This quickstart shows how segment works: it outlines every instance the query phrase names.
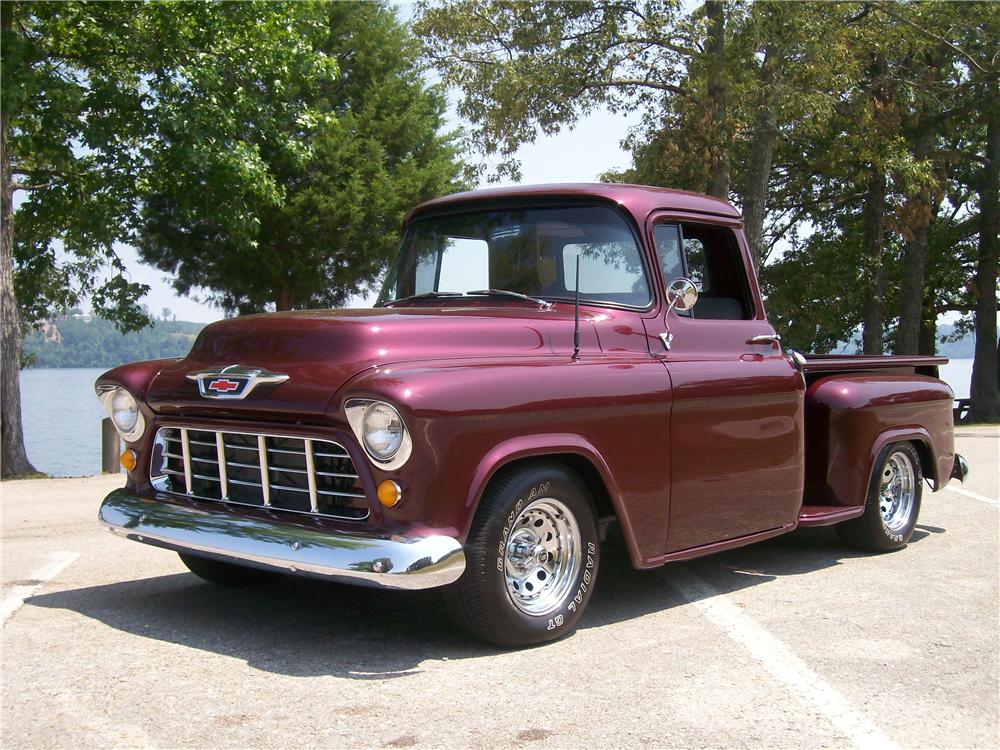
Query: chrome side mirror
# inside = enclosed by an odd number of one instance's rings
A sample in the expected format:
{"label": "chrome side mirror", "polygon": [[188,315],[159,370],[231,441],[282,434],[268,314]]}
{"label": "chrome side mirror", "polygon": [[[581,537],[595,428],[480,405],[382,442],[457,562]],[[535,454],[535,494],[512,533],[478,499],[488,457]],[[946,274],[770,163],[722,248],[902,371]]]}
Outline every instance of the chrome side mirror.
{"label": "chrome side mirror", "polygon": [[693,282],[686,278],[679,278],[670,283],[667,288],[667,297],[669,305],[667,312],[667,316],[674,309],[684,311],[692,309],[698,301],[698,292],[697,288]]}
{"label": "chrome side mirror", "polygon": [[666,288],[668,305],[664,320],[666,332],[659,335],[666,350],[671,350],[673,335],[669,329],[669,315],[674,310],[685,311],[693,308],[698,301],[698,290],[694,283],[686,278],[680,278],[671,282]]}

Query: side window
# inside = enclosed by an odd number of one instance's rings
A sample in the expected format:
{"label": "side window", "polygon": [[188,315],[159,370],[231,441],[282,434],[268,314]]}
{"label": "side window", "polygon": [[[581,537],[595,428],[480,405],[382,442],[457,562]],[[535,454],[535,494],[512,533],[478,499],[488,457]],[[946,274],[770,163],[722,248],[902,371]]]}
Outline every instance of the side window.
{"label": "side window", "polygon": [[709,276],[708,277],[705,246],[701,239],[685,237],[683,244],[688,268],[688,277],[696,286],[700,295],[710,291]]}
{"label": "side window", "polygon": [[699,224],[656,224],[652,230],[665,285],[680,277],[689,278],[699,290],[699,300],[689,315],[696,319],[737,320],[753,318],[753,310],[749,285],[742,257],[733,231],[729,228]]}
{"label": "side window", "polygon": [[689,278],[699,287],[699,300],[691,312],[694,319],[743,320],[754,317],[749,285],[743,260],[734,232],[729,228],[711,225],[682,223],[680,227]]}
{"label": "side window", "polygon": [[663,276],[664,282],[667,286],[676,279],[684,277],[684,261],[682,255],[679,229],[676,225],[668,224],[659,224],[654,226],[653,230],[657,253]]}

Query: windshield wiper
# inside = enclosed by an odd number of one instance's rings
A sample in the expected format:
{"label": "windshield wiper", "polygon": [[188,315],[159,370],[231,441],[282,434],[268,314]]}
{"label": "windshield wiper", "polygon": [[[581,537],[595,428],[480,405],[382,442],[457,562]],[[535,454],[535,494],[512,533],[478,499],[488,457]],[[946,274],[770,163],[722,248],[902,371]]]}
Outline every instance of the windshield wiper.
{"label": "windshield wiper", "polygon": [[397,304],[405,302],[423,299],[430,299],[444,297],[458,297],[462,296],[462,292],[442,291],[429,291],[427,292],[413,295],[388,301],[382,304],[383,307],[390,307]]}
{"label": "windshield wiper", "polygon": [[470,296],[503,296],[532,302],[548,308],[553,307],[552,303],[540,298],[534,297],[513,291],[500,289],[486,289],[465,292]]}

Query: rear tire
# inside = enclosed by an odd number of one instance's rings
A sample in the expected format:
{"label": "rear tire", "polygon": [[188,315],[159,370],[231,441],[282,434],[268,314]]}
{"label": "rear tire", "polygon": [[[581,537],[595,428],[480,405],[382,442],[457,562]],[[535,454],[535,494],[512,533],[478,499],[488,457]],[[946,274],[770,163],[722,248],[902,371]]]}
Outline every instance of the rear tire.
{"label": "rear tire", "polygon": [[907,546],[917,522],[921,503],[923,484],[922,468],[919,454],[911,443],[891,443],[881,451],[876,461],[867,496],[864,514],[857,518],[837,525],[836,529],[841,539],[848,544],[864,551],[879,552],[893,551]]}
{"label": "rear tire", "polygon": [[208,582],[229,587],[237,587],[264,583],[274,578],[274,574],[258,569],[227,563],[212,559],[184,553],[178,553],[181,560],[193,574]]}
{"label": "rear tire", "polygon": [[527,646],[556,639],[570,632],[586,607],[595,583],[601,551],[591,495],[579,477],[562,464],[535,462],[503,472],[492,480],[479,504],[465,548],[466,569],[461,578],[443,591],[448,612],[461,627],[480,639],[505,647]]}

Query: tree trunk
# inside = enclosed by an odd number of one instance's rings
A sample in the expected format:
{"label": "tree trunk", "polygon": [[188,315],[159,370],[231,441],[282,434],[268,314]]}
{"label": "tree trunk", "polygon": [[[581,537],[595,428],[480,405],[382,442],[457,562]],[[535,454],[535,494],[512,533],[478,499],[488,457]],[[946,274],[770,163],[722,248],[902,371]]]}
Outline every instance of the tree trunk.
{"label": "tree trunk", "polygon": [[[930,186],[923,186],[916,195],[911,197],[906,214],[911,222],[904,249],[903,274],[900,290],[900,315],[895,350],[896,354],[916,354],[920,346],[921,328],[930,226],[936,213],[937,208]],[[913,154],[916,161],[926,160],[931,154],[935,141],[935,132],[927,126],[920,133]]]}
{"label": "tree trunk", "polygon": [[862,273],[862,288],[865,294],[863,317],[862,345],[864,354],[881,355],[883,351],[884,295],[884,269],[883,265],[884,245],[884,223],[886,192],[886,179],[882,166],[874,166],[867,190],[865,210],[865,267]]}
{"label": "tree trunk", "polygon": [[283,279],[279,279],[277,283],[276,296],[275,303],[276,311],[287,311],[292,309],[291,296],[287,281]]}
{"label": "tree trunk", "polygon": [[725,8],[722,0],[706,0],[706,12],[709,23],[707,49],[708,60],[707,64],[708,78],[707,91],[711,105],[712,127],[709,156],[710,164],[708,194],[728,201],[730,179],[726,95],[727,97],[726,73]]}
{"label": "tree trunk", "polygon": [[934,306],[932,294],[925,294],[919,333],[918,352],[921,355],[927,355],[934,356],[937,352],[937,321],[938,313]]}
{"label": "tree trunk", "polygon": [[782,68],[783,56],[777,52],[774,45],[769,44],[766,48],[759,76],[761,94],[752,134],[751,148],[743,200],[744,227],[755,268],[759,270],[763,259],[763,227],[767,210],[767,197],[774,152],[778,131],[776,82]]}
{"label": "tree trunk", "polygon": [[976,295],[975,324],[975,352],[970,391],[971,404],[970,422],[1000,422],[1000,388],[998,378],[997,288],[998,276],[998,233],[1000,229],[1000,94],[996,81],[988,81],[989,90],[984,98],[987,120],[986,161],[980,186],[980,228],[977,271],[975,279]]}
{"label": "tree trunk", "polygon": [[[14,185],[11,170],[12,161],[9,151],[10,114],[5,109],[0,115],[0,233],[0,442],[0,478],[13,478],[28,475],[37,472],[26,456],[23,437],[19,379],[22,336],[21,322],[13,284],[14,265],[13,260],[13,197]],[[3,34],[10,32],[11,22],[10,8],[2,17]]]}

